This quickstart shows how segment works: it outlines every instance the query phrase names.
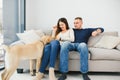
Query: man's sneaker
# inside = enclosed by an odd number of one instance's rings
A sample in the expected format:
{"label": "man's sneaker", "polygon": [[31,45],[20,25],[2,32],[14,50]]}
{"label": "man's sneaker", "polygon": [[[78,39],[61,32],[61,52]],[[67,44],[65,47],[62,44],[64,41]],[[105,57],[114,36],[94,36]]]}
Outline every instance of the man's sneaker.
{"label": "man's sneaker", "polygon": [[61,75],[58,79],[59,80],[64,80],[68,77],[67,76],[65,73]]}
{"label": "man's sneaker", "polygon": [[83,79],[84,80],[92,80],[88,77],[87,73],[83,74],[82,73]]}

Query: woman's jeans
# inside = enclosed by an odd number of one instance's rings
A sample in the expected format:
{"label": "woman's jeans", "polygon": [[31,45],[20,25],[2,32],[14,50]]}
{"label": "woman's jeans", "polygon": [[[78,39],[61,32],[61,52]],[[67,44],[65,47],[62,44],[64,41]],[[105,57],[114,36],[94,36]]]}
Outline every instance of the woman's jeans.
{"label": "woman's jeans", "polygon": [[[83,73],[87,73],[88,71],[88,48],[86,44],[87,43],[72,43],[65,41],[67,42],[65,42],[61,45],[60,54],[60,64],[59,68],[60,72],[65,73],[69,72],[68,71],[68,67],[69,55],[69,51],[78,51],[80,55],[80,66],[81,64],[80,71]],[[76,66],[78,65],[74,65],[72,66]],[[74,54],[73,52],[72,54]]]}
{"label": "woman's jeans", "polygon": [[44,47],[43,55],[41,65],[39,71],[42,73],[44,73],[46,68],[48,65],[49,63],[49,67],[53,67],[54,68],[57,56],[59,52],[60,46],[59,41],[58,40],[54,40],[52,41]]}

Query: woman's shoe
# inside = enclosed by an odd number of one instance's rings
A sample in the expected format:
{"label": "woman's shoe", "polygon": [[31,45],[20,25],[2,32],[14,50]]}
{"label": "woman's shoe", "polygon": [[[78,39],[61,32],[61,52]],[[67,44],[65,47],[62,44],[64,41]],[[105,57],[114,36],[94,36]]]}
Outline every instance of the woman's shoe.
{"label": "woman's shoe", "polygon": [[55,73],[54,72],[54,68],[49,68],[49,80],[56,80]]}
{"label": "woman's shoe", "polygon": [[44,77],[44,73],[42,73],[38,72],[36,75],[35,79],[32,80],[40,80]]}

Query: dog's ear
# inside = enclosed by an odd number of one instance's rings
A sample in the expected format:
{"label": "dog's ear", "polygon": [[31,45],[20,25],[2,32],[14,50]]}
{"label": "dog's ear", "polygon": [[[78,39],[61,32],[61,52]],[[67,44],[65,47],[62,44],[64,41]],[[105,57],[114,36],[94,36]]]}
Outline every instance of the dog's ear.
{"label": "dog's ear", "polygon": [[52,37],[51,36],[47,36],[47,43],[50,43],[52,41]]}
{"label": "dog's ear", "polygon": [[46,44],[50,43],[53,39],[52,36],[46,35],[42,37],[41,40]]}

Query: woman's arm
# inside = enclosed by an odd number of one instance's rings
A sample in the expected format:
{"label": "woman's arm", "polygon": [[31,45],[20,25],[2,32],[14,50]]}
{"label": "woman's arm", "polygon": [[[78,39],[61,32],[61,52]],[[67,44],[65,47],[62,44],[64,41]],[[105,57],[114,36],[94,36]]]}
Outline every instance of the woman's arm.
{"label": "woman's arm", "polygon": [[52,33],[52,38],[54,38],[55,40],[56,36],[57,26],[53,26]]}
{"label": "woman's arm", "polygon": [[56,37],[55,39],[58,40],[60,40],[61,36],[60,38],[61,34],[60,32]]}
{"label": "woman's arm", "polygon": [[67,36],[64,37],[64,33],[62,37],[61,35],[61,40],[64,41],[69,41],[73,42],[74,40],[74,33],[73,29],[69,29],[69,32],[68,30]]}
{"label": "woman's arm", "polygon": [[72,43],[74,40],[74,33],[73,29],[70,29],[70,35],[69,39]]}

